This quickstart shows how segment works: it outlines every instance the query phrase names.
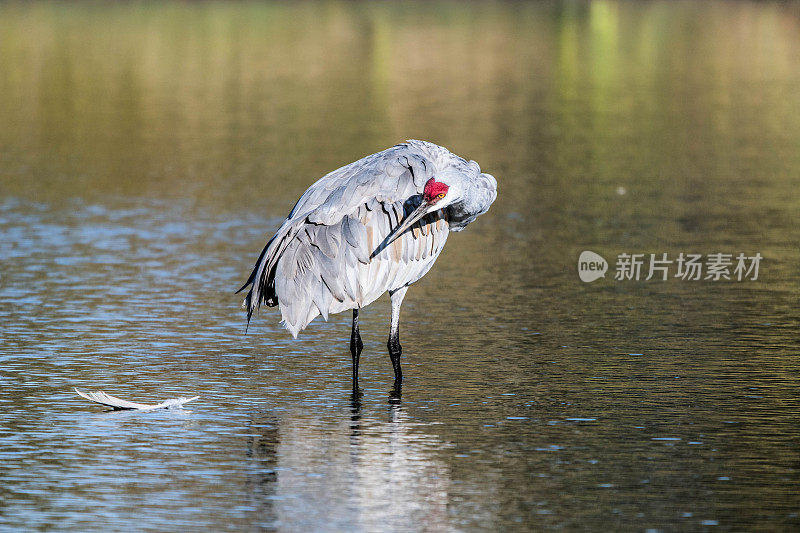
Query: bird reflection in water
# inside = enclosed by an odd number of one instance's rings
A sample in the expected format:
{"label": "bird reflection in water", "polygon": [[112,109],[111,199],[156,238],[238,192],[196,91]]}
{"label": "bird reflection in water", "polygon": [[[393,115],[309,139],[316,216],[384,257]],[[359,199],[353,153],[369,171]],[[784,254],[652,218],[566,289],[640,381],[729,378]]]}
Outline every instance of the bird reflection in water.
{"label": "bird reflection in water", "polygon": [[447,529],[450,470],[437,454],[444,446],[437,436],[426,432],[419,422],[412,422],[403,404],[393,403],[388,406],[388,421],[382,409],[363,402],[360,391],[354,391],[343,409],[345,416],[327,416],[312,409],[298,407],[296,411],[281,413],[279,420],[269,419],[252,424],[253,433],[259,435],[248,440],[248,456],[255,462],[251,488],[255,511],[262,526],[291,523],[299,530],[315,530],[323,523],[333,530],[360,530],[371,531],[419,529],[422,523],[426,529]]}

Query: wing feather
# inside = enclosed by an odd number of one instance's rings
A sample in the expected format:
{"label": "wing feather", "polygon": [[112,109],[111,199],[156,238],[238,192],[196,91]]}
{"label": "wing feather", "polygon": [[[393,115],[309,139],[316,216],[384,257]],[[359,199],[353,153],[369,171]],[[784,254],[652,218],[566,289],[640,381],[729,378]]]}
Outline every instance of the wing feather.
{"label": "wing feather", "polygon": [[290,214],[289,221],[307,217],[312,222],[330,225],[335,223],[342,215],[351,213],[365,202],[371,199],[392,203],[400,200],[404,201],[410,196],[421,193],[427,180],[432,176],[433,165],[431,159],[438,157],[443,149],[434,145],[417,141],[409,141],[372,155],[333,171],[314,184],[299,200]]}
{"label": "wing feather", "polygon": [[328,318],[329,308],[332,300],[332,296],[324,282],[320,279],[315,284],[312,296],[313,301],[319,312],[323,317],[327,322]]}
{"label": "wing feather", "polygon": [[149,410],[173,407],[180,407],[184,404],[199,398],[199,396],[188,398],[181,397],[181,398],[166,400],[158,404],[143,404],[124,400],[108,394],[102,391],[90,392],[83,392],[74,387],[75,392],[82,397],[96,403],[110,407],[116,410]]}

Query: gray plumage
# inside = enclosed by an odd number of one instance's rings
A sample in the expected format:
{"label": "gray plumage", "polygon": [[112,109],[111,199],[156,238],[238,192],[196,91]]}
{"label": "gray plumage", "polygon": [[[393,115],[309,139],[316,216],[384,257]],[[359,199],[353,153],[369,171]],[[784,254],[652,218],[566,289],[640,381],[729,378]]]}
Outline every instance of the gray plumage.
{"label": "gray plumage", "polygon": [[[263,304],[280,307],[284,326],[295,336],[320,314],[327,320],[329,314],[364,307],[386,292],[392,292],[412,284],[426,274],[436,260],[451,231],[459,231],[488,209],[496,197],[497,182],[492,175],[481,173],[477,162],[464,160],[440,146],[424,141],[410,140],[345,166],[328,174],[308,188],[263,250],[249,278],[241,290],[250,287],[242,306],[247,310],[248,324],[253,312]],[[406,218],[421,205],[426,184],[432,178],[449,186],[448,194],[400,236],[392,235]]]}

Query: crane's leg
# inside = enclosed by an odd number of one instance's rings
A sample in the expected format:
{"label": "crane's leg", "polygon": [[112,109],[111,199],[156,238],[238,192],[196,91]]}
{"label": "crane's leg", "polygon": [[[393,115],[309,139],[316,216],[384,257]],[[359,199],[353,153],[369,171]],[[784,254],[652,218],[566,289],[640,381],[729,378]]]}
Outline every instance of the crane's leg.
{"label": "crane's leg", "polygon": [[395,389],[399,389],[402,383],[402,373],[400,363],[400,358],[402,350],[399,339],[399,329],[400,309],[407,290],[407,286],[390,292],[391,304],[392,308],[391,313],[391,326],[389,339],[387,345],[395,376]]}
{"label": "crane's leg", "polygon": [[352,385],[354,391],[358,388],[358,371],[360,354],[363,348],[363,343],[360,335],[358,317],[359,311],[357,308],[353,310],[353,317],[350,347],[353,365],[352,370]]}

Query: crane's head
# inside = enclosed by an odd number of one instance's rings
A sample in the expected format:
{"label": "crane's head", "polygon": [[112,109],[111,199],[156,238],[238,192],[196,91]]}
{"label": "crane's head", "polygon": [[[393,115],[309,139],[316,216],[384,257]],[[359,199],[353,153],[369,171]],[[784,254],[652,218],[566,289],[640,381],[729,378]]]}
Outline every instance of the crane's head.
{"label": "crane's head", "polygon": [[386,246],[396,239],[421,218],[427,214],[444,208],[451,204],[458,199],[458,194],[461,189],[459,179],[449,179],[445,174],[443,176],[429,179],[425,185],[422,196],[422,202],[415,210],[405,217],[403,221],[386,239]]}
{"label": "crane's head", "polygon": [[433,206],[446,197],[450,187],[442,181],[438,181],[434,178],[430,178],[425,185],[423,193],[423,203],[425,203],[429,206]]}

